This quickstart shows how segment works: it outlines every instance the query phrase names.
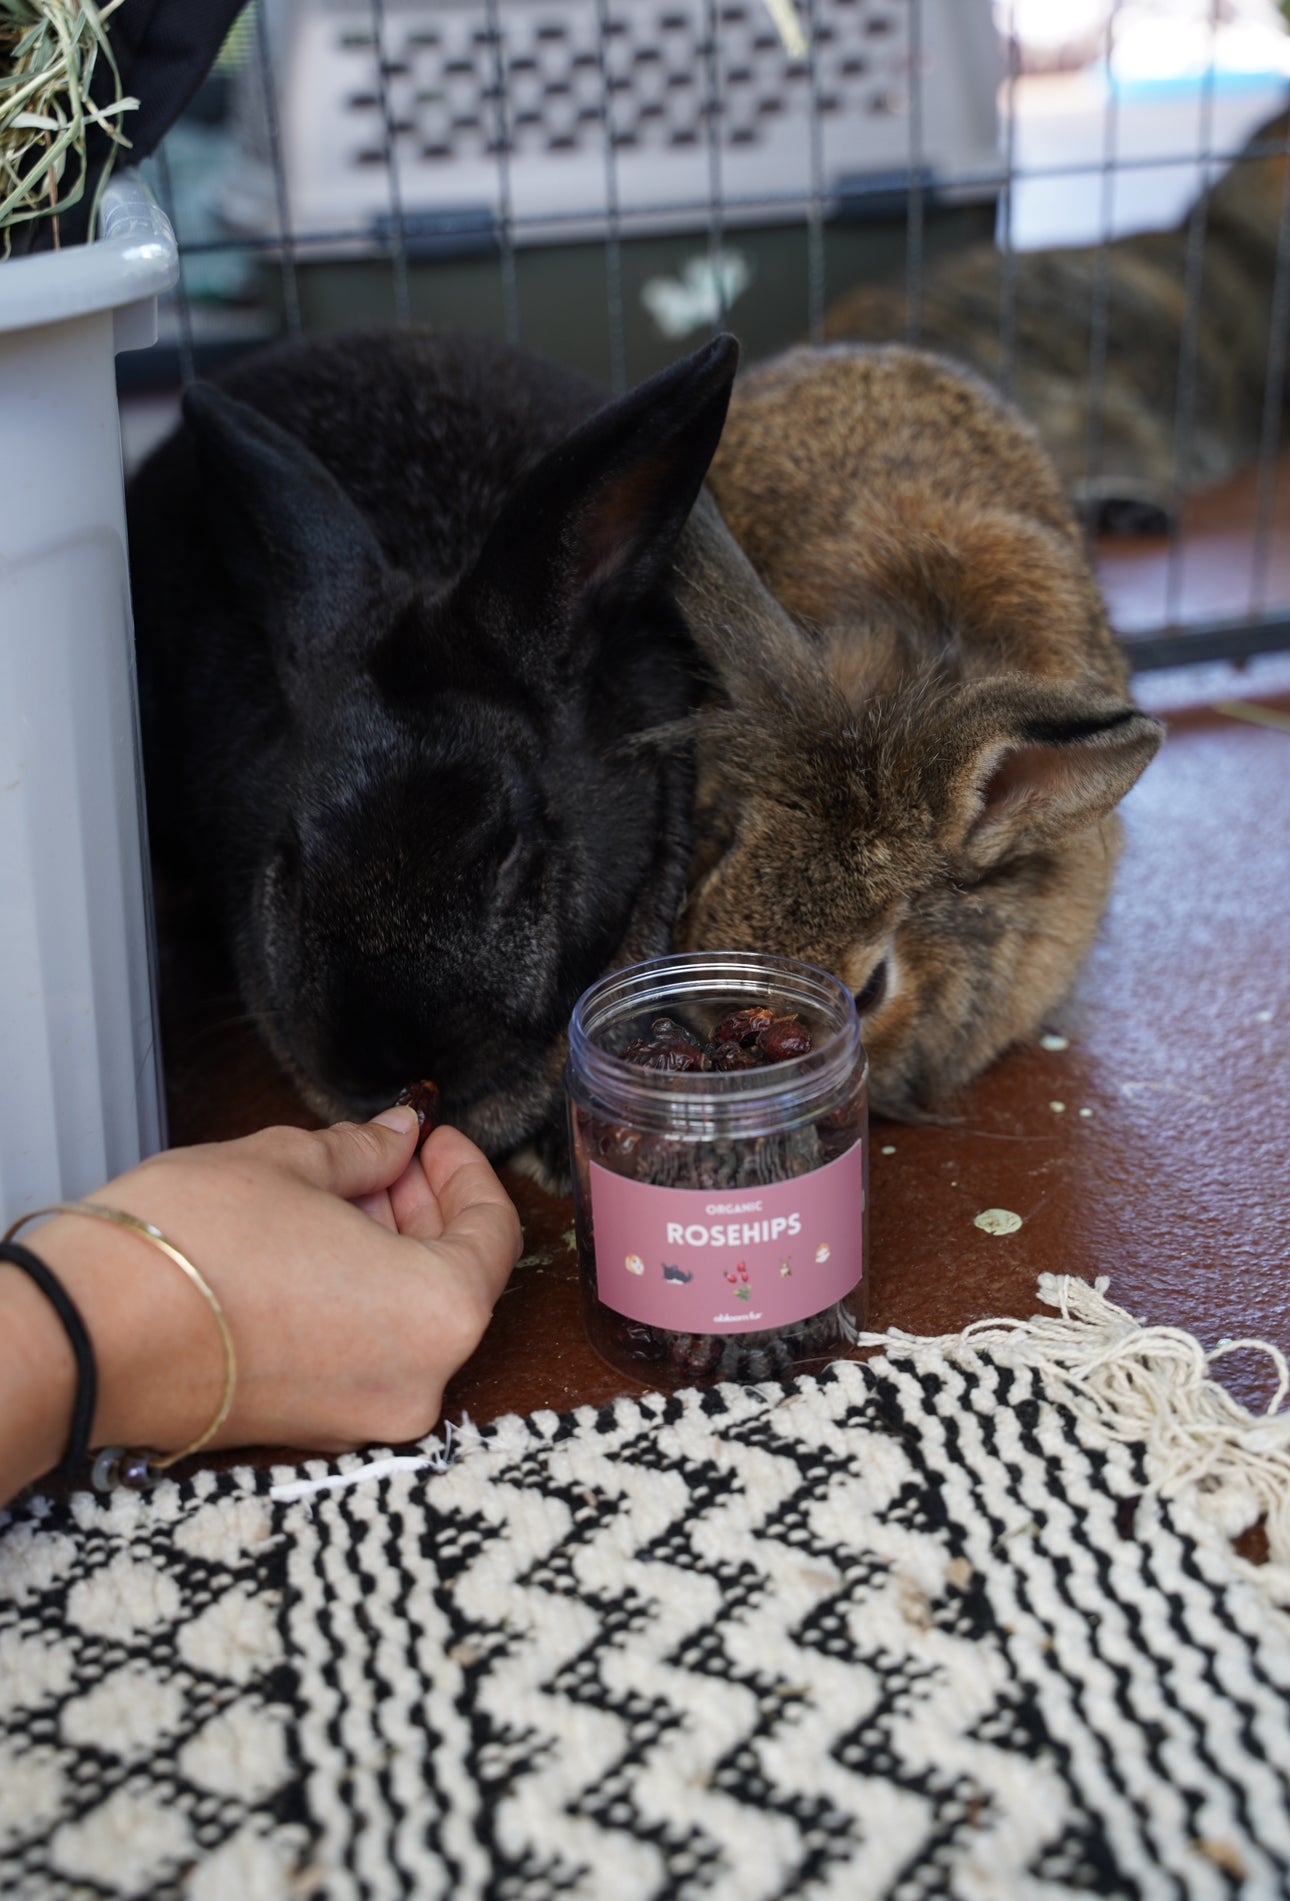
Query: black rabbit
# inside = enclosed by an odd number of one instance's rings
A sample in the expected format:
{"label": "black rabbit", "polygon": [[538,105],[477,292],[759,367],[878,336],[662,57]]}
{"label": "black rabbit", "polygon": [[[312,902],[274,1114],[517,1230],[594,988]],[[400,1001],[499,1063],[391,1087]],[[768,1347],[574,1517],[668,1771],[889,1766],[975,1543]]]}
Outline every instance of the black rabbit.
{"label": "black rabbit", "polygon": [[283,345],[186,394],[183,423],[131,483],[129,525],[150,811],[158,849],[180,852],[213,898],[245,1003],[308,1103],[324,1117],[371,1114],[421,1074],[439,1083],[444,1113],[496,1157],[535,1139],[554,1158],[566,1020],[580,990],[609,967],[668,950],[690,863],[692,764],[683,751],[640,743],[639,734],[686,715],[700,690],[685,624],[668,591],[672,552],[721,434],[738,350],[722,337],[611,405],[586,381],[499,343],[413,333],[374,334]]}

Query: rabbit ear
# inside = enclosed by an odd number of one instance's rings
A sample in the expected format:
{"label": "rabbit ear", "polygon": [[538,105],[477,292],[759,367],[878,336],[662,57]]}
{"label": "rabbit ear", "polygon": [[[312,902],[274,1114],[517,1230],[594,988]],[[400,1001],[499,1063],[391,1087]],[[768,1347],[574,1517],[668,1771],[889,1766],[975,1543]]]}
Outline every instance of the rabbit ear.
{"label": "rabbit ear", "polygon": [[676,572],[676,598],[698,647],[733,700],[742,704],[755,697],[798,698],[814,691],[823,676],[821,656],[808,637],[766,587],[727,526],[713,497],[706,490],[696,502],[679,545]]}
{"label": "rabbit ear", "polygon": [[546,653],[590,614],[609,615],[644,596],[663,575],[721,435],[738,355],[736,339],[721,335],[696,353],[644,383],[621,400],[603,408],[544,457],[513,492],[489,536],[476,569],[477,584],[511,599],[526,631]]}
{"label": "rabbit ear", "polygon": [[284,657],[294,658],[297,650],[292,630],[307,627],[309,652],[325,652],[346,621],[357,592],[374,580],[384,567],[382,553],[366,521],[322,463],[297,439],[255,409],[214,386],[198,382],[190,385],[183,399],[183,416],[194,441],[208,519],[223,561],[239,597],[262,620]]}
{"label": "rabbit ear", "polygon": [[1074,687],[1005,680],[986,682],[953,695],[949,717],[953,730],[939,756],[947,768],[942,785],[943,836],[953,858],[969,870],[983,872],[1008,859],[1046,848],[1108,815],[1133,785],[1163,743],[1163,727],[1135,708],[1109,695]]}

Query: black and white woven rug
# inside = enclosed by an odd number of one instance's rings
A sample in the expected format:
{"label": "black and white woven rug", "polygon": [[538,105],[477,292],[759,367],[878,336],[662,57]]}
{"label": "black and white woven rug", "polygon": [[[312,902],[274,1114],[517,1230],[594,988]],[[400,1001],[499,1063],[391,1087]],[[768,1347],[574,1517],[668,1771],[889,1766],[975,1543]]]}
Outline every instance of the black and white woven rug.
{"label": "black and white woven rug", "polygon": [[[202,1476],[139,1498],[26,1499],[0,1530],[0,1892],[15,1901],[78,1896],[219,1901],[417,1897],[417,1901],[762,1901],[794,1895],[867,1901],[1052,1901],[1073,1895],[1281,1899],[1290,1880],[1290,1434],[1283,1416],[1252,1421],[1207,1381],[1204,1357],[1186,1335],[1142,1328],[1083,1283],[1041,1285],[1056,1315],[936,1342],[888,1339],[882,1357],[787,1387],[732,1388],[505,1421],[425,1457]],[[1256,1567],[1234,1556],[1226,1536],[1260,1515],[1267,1523],[1274,1562]]]}

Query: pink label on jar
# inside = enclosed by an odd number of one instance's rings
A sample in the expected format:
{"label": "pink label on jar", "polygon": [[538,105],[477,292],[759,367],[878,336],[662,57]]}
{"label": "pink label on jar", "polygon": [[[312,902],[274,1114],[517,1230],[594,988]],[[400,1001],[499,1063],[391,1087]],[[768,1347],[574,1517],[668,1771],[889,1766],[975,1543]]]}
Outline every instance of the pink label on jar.
{"label": "pink label on jar", "polygon": [[859,1142],[832,1163],[784,1183],[726,1191],[669,1188],[622,1178],[591,1162],[590,1175],[598,1295],[603,1304],[627,1317],[668,1330],[717,1334],[779,1327],[814,1316],[847,1295],[862,1279],[863,1144]]}

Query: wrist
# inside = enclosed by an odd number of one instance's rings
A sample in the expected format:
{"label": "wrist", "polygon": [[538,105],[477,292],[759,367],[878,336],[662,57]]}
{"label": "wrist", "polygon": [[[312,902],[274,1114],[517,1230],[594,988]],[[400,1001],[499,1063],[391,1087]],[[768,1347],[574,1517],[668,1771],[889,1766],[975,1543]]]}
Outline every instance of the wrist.
{"label": "wrist", "polygon": [[204,1304],[177,1269],[143,1238],[90,1216],[58,1215],[23,1237],[58,1278],[80,1312],[93,1345],[98,1371],[99,1396],[91,1432],[91,1447],[116,1444],[167,1452],[191,1442],[213,1413],[222,1389],[222,1356]]}
{"label": "wrist", "polygon": [[18,1489],[59,1465],[67,1448],[76,1394],[76,1364],[67,1335],[51,1303],[26,1275],[8,1264],[0,1264],[0,1338],[6,1342],[5,1377],[0,1395],[0,1503]]}

